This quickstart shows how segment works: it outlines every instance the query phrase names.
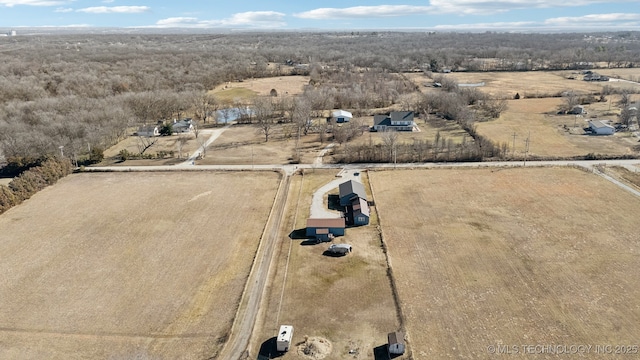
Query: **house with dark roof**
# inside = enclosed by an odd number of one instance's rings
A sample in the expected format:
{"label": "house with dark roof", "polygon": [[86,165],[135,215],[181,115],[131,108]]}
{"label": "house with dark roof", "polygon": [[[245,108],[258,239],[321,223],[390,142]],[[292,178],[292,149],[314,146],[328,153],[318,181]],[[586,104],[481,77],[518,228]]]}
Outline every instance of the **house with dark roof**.
{"label": "house with dark roof", "polygon": [[146,137],[153,137],[160,136],[160,127],[157,125],[145,125],[140,127],[139,127],[136,133],[137,136]]}
{"label": "house with dark roof", "polygon": [[340,205],[345,207],[345,216],[347,224],[352,225],[365,225],[369,224],[370,210],[367,200],[366,192],[363,184],[353,180],[349,180],[339,185],[339,193]]}
{"label": "house with dark roof", "polygon": [[352,200],[360,198],[367,200],[365,188],[364,188],[363,184],[353,180],[348,181],[340,184],[339,187],[339,197],[341,206],[346,206],[351,204]]}
{"label": "house with dark roof", "polygon": [[194,128],[192,119],[191,118],[188,118],[177,121],[179,120],[174,120],[174,124],[173,122],[172,127],[174,133],[184,133],[193,131]]}
{"label": "house with dark roof", "polygon": [[411,111],[394,111],[387,115],[374,115],[374,123],[371,131],[413,131],[415,127],[414,117],[414,113]]}
{"label": "house with dark roof", "polygon": [[366,200],[362,198],[358,197],[357,199],[353,199],[350,204],[346,207],[346,220],[347,224],[356,226],[367,225],[369,224],[370,213],[370,209],[368,204]]}

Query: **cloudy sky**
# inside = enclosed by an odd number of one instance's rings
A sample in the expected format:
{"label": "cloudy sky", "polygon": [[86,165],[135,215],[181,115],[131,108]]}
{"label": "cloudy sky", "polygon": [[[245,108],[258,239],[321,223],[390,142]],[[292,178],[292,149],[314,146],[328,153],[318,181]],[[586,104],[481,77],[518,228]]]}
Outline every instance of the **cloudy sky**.
{"label": "cloudy sky", "polygon": [[336,0],[181,0],[0,0],[0,28],[12,28],[41,26],[70,27],[124,27],[225,29],[282,30],[313,29],[322,30],[381,30],[504,31],[561,31],[640,30],[640,0],[573,0],[569,1],[549,0],[373,0],[366,1]]}

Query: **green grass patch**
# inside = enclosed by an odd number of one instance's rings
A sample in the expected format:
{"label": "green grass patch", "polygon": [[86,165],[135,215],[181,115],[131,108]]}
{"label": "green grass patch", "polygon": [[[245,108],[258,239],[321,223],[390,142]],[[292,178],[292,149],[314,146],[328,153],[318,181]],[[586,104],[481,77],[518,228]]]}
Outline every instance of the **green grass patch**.
{"label": "green grass patch", "polygon": [[224,102],[232,102],[238,99],[242,100],[255,98],[257,96],[257,92],[244,88],[234,88],[214,93],[213,95],[221,101]]}

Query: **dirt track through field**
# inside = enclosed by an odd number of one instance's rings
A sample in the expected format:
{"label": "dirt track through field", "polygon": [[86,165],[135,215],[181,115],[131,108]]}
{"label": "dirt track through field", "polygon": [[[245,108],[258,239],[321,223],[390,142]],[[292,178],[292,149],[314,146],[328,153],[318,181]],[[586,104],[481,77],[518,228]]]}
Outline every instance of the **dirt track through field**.
{"label": "dirt track through field", "polygon": [[260,243],[248,281],[243,294],[241,303],[234,322],[230,336],[219,358],[224,359],[238,359],[246,356],[246,350],[249,346],[258,314],[261,308],[262,298],[265,291],[275,249],[279,247],[277,243],[280,231],[291,180],[290,176],[284,176],[282,180]]}

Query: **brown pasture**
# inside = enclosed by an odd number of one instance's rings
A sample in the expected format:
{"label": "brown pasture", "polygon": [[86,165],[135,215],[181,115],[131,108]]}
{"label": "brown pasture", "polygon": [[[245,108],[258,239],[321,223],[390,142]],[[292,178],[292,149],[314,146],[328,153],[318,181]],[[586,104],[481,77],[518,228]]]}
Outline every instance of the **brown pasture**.
{"label": "brown pasture", "polygon": [[71,175],[0,216],[0,271],[3,275],[0,281],[0,359],[40,358],[45,359],[157,359],[206,359],[216,355],[228,335],[250,267],[272,204],[280,177],[274,173],[257,173],[250,176],[237,172],[157,173],[103,173]]}
{"label": "brown pasture", "polygon": [[[278,124],[274,126],[268,142],[265,141],[265,137],[257,126],[247,125],[235,125],[224,131],[216,141],[209,146],[205,158],[198,160],[197,164],[242,164],[246,165],[253,164],[286,164],[292,162],[296,154],[296,132],[293,124]],[[298,145],[301,159],[300,163],[312,163],[319,151],[329,143],[320,144],[318,134],[301,135]]]}
{"label": "brown pasture", "polygon": [[620,132],[610,136],[599,136],[587,135],[582,129],[589,126],[587,121],[591,119],[617,119],[615,112],[607,110],[616,97],[610,97],[609,103],[594,103],[584,107],[589,113],[583,117],[577,117],[573,115],[556,115],[558,107],[564,103],[562,98],[527,99],[513,100],[508,100],[508,109],[501,114],[500,118],[493,120],[476,124],[478,133],[489,138],[499,144],[507,144],[509,148],[509,155],[522,159],[527,148],[527,137],[529,141],[528,156],[557,157],[583,156],[590,153],[595,154],[622,155],[637,154],[636,146],[639,141],[629,132]]}
{"label": "brown pasture", "polygon": [[[240,98],[256,96],[267,96],[271,94],[271,89],[276,90],[278,96],[292,96],[301,94],[304,90],[304,86],[308,84],[310,78],[307,76],[281,76],[277,77],[246,79],[241,82],[238,81],[221,84],[209,92],[222,101],[232,101],[236,98]],[[244,89],[245,93],[234,92],[233,89]]]}
{"label": "brown pasture", "polygon": [[[418,129],[419,130],[411,132],[397,132],[399,143],[410,144],[416,141],[427,141],[434,142],[439,132],[440,139],[448,139],[453,141],[456,145],[463,141],[470,141],[471,139],[468,134],[454,121],[450,121],[431,115],[427,116],[413,117]],[[384,133],[380,132],[373,132],[365,131],[362,135],[349,142],[349,145],[364,145],[371,144],[375,145],[384,143],[383,139]],[[368,126],[373,126],[373,116],[363,118],[363,122]]]}
{"label": "brown pasture", "polygon": [[515,358],[549,358],[540,354],[524,354],[523,345],[636,345],[640,336],[640,278],[636,275],[640,262],[640,247],[637,240],[637,222],[631,214],[640,213],[640,200],[595,174],[571,168],[512,168],[500,169],[384,171],[370,173],[376,203],[408,332],[409,342],[414,358],[451,359],[493,359],[496,345],[520,350]]}
{"label": "brown pasture", "polygon": [[[377,219],[374,210],[371,225],[346,229],[346,236],[336,238],[332,243],[350,243],[353,247],[353,252],[343,257],[334,257],[322,255],[331,243],[312,244],[305,239],[288,237],[292,231],[298,229],[303,232],[309,215],[312,195],[316,189],[335,179],[335,170],[306,170],[303,176],[297,175],[292,179],[286,211],[287,217],[283,227],[283,241],[274,264],[271,286],[268,290],[262,319],[258,325],[252,354],[259,353],[262,344],[277,334],[278,326],[282,324],[294,325],[294,345],[303,342],[306,336],[326,338],[332,345],[332,352],[324,359],[372,359],[374,348],[385,344],[387,333],[398,329],[396,310],[387,273],[386,261],[377,229]],[[293,347],[282,359],[311,359],[297,353]],[[262,355],[269,356],[268,349],[263,349]],[[339,193],[337,188],[329,194]],[[350,349],[356,352],[349,354]]]}
{"label": "brown pasture", "polygon": [[[605,82],[589,82],[581,80],[583,76],[576,71],[529,71],[525,72],[454,72],[446,74],[434,74],[434,76],[441,76],[452,78],[459,84],[484,84],[475,88],[496,98],[507,99],[513,99],[517,92],[522,98],[537,98],[558,96],[567,91],[583,94],[599,94],[604,86],[608,86],[614,89],[627,89],[637,92],[640,88],[640,84],[634,83],[613,81]],[[640,79],[640,71],[636,69],[599,69],[595,71],[603,75],[618,76],[624,79]],[[423,74],[409,74],[408,77],[424,92],[443,91],[432,87],[433,79]]]}
{"label": "brown pasture", "polygon": [[[105,150],[103,164],[114,165],[122,164],[127,166],[138,165],[167,165],[174,164],[182,160],[185,162],[189,154],[193,154],[200,146],[197,139],[195,137],[195,133],[191,132],[192,133],[175,134],[171,136],[163,136],[152,138],[142,138],[132,135],[121,141],[117,144]],[[129,160],[123,163],[117,163],[120,159],[119,152],[125,149],[132,154],[140,154],[140,148],[146,142],[155,140],[157,142],[144,152],[147,154],[154,155],[163,152],[168,153],[173,151],[173,158],[169,154],[166,158],[160,159],[151,159]],[[179,151],[179,142],[180,138],[186,138],[186,141],[182,147],[182,152]],[[209,136],[201,133],[202,136]]]}

